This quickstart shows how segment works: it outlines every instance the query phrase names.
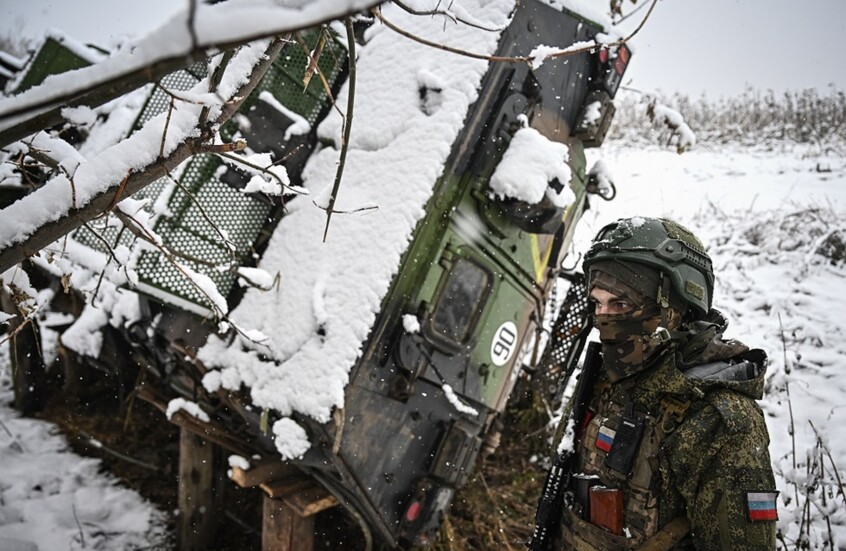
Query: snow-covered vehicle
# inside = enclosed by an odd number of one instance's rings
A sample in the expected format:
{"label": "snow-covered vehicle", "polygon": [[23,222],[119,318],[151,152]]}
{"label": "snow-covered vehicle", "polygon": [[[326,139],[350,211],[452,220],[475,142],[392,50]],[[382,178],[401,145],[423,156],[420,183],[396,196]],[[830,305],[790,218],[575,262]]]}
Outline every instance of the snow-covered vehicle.
{"label": "snow-covered vehicle", "polygon": [[[438,75],[436,67],[410,69],[417,120],[397,122],[406,129],[420,126],[427,137],[440,116],[449,115],[452,132],[430,166],[419,160],[444,143],[412,143],[401,160],[377,156],[393,146],[366,132],[346,175],[351,194],[370,173],[356,164],[389,174],[395,163],[411,162],[422,193],[382,187],[381,195],[398,195],[379,210],[401,210],[407,232],[363,221],[331,228],[325,257],[339,256],[337,272],[308,262],[318,248],[306,197],[281,203],[241,192],[250,182],[215,157],[197,158],[182,170],[178,186],[164,179],[134,197],[156,222],[156,232],[183,252],[180,262],[205,278],[188,277],[154,250],[138,250],[135,260],[141,317],[116,329],[114,354],[125,362],[144,365],[159,378],[147,381],[145,398],[154,401],[170,400],[169,416],[182,407],[197,420],[182,426],[252,461],[254,457],[291,465],[330,492],[374,539],[394,548],[431,542],[456,489],[466,482],[480,453],[494,451],[498,437],[497,422],[520,375],[524,353],[534,346],[547,301],[590,193],[609,193],[586,171],[584,148],[600,146],[613,116],[613,98],[631,54],[626,45],[598,46],[601,26],[577,13],[537,1],[520,2],[514,14],[499,12],[504,31],[476,30],[498,62],[466,61],[476,76]],[[306,62],[283,56],[232,127],[220,129],[225,138],[244,135],[255,152],[284,157],[291,186],[308,185],[329,173],[335,158],[316,125],[331,109],[326,93],[314,79],[315,95],[299,101],[291,88]],[[213,283],[228,299],[239,326],[259,329],[216,337],[207,301],[211,292],[197,281]],[[203,76],[205,67],[195,66],[169,76],[144,105],[138,125],[173,103],[161,88],[188,86]],[[230,262],[234,251],[241,251],[237,261],[280,273],[281,295],[256,271],[215,269]],[[322,70],[329,84],[344,82],[345,69],[330,61]],[[463,89],[464,111],[445,112],[452,89]],[[74,242],[95,249],[103,238],[78,231]],[[370,262],[388,266],[378,277],[359,272]],[[266,288],[262,291],[236,289],[239,278]],[[346,309],[364,312],[351,321],[332,314]],[[132,244],[115,226],[105,238]],[[367,253],[349,245],[357,240],[376,243]],[[394,233],[399,245],[382,245],[383,233]],[[381,287],[355,286],[367,278],[384,282]],[[374,29],[368,47],[376,52],[380,37]],[[297,230],[311,231],[311,241],[303,240]],[[560,47],[576,51],[549,56]],[[364,295],[365,302],[352,301],[349,295]],[[365,104],[377,101],[360,92]]]}
{"label": "snow-covered vehicle", "polygon": [[[421,544],[432,538],[455,491],[465,483],[481,451],[492,452],[498,440],[497,417],[503,412],[521,369],[522,352],[534,345],[546,302],[587,202],[588,189],[596,190],[596,183],[588,181],[583,147],[600,145],[614,110],[610,102],[628,59],[617,69],[601,59],[599,50],[547,61],[535,70],[526,65],[492,63],[482,83],[482,93],[470,112],[408,248],[345,391],[344,426],[308,424],[325,444],[306,454],[302,464],[327,486],[335,486],[360,512],[383,541]],[[564,46],[592,39],[600,29],[572,13],[531,2],[522,4],[500,39],[497,57],[517,56],[550,41]],[[540,154],[548,172],[536,175],[529,172]],[[533,178],[542,177],[541,188],[529,189]],[[618,58],[629,54],[625,46],[616,51]]]}

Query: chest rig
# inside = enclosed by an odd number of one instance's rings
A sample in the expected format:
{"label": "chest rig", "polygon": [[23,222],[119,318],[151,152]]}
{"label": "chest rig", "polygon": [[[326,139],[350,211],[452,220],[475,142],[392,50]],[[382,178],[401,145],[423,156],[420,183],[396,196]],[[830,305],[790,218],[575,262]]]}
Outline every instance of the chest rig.
{"label": "chest rig", "polygon": [[693,403],[670,397],[661,398],[651,412],[639,406],[624,385],[613,385],[602,380],[595,389],[595,400],[583,425],[571,487],[572,502],[563,514],[562,537],[565,549],[610,551],[635,549],[659,530],[659,509],[658,496],[660,491],[659,454],[663,442],[683,421]]}

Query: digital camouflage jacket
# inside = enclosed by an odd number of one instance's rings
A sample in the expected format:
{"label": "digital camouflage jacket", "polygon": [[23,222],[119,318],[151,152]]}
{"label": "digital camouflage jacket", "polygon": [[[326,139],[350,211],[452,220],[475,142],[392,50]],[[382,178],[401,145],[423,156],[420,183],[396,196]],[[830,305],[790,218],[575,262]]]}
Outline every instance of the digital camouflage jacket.
{"label": "digital camouflage jacket", "polygon": [[[755,400],[762,398],[766,365],[765,353],[721,338],[727,324],[724,318],[714,310],[705,322],[697,322],[687,331],[674,333],[649,369],[612,384],[602,375],[596,383],[588,417],[583,423],[572,481],[573,504],[564,510],[561,549],[612,551],[637,548],[673,520],[689,520],[690,532],[672,549],[723,550],[774,550],[777,496],[768,450],[769,439],[763,415]],[[615,528],[606,518],[608,508],[619,507],[623,523]],[[617,490],[618,502],[607,498]]]}

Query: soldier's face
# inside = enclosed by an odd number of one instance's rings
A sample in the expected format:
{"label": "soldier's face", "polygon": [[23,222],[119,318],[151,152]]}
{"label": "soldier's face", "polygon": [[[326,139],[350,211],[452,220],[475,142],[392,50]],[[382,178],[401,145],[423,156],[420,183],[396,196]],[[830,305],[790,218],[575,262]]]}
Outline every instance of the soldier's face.
{"label": "soldier's face", "polygon": [[589,300],[593,306],[595,315],[623,315],[631,313],[636,307],[635,303],[625,296],[620,296],[595,286],[589,293]]}

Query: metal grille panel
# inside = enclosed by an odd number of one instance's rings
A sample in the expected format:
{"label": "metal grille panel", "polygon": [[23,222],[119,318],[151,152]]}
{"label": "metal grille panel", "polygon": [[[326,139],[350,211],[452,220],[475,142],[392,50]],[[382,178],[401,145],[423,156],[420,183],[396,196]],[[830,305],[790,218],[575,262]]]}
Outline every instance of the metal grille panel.
{"label": "metal grille panel", "polygon": [[551,331],[551,335],[538,366],[537,373],[546,383],[550,396],[555,397],[560,385],[562,376],[568,377],[569,373],[564,371],[569,367],[575,367],[575,358],[570,359],[572,354],[580,354],[584,341],[580,338],[585,331],[589,330],[589,310],[588,291],[584,275],[580,273],[575,273],[566,277],[571,282],[567,294]]}
{"label": "metal grille panel", "polygon": [[[155,201],[167,203],[167,214],[158,218],[154,230],[177,255],[178,262],[211,278],[225,297],[236,281],[233,266],[251,261],[252,246],[270,216],[273,207],[267,202],[245,195],[223,182],[217,176],[223,161],[214,156],[198,156],[187,161],[178,176],[179,186],[167,178],[156,181],[135,195],[139,199],[150,199],[147,209],[152,216],[152,205]],[[307,63],[306,53],[298,43],[285,48],[256,88],[244,102],[240,112],[248,113],[263,91],[270,92],[279,102],[314,125],[325,110],[330,99],[318,75],[314,76],[305,92],[302,83]],[[208,303],[196,286],[158,251],[144,251],[139,258],[137,269],[142,288],[160,300],[198,312],[207,311]],[[331,88],[343,72],[346,52],[336,40],[329,39],[319,62],[320,69]],[[162,79],[162,88],[174,91],[182,91],[192,88],[206,75],[206,64],[202,63],[173,73]],[[170,96],[159,87],[155,87],[136,121],[136,130],[152,118],[166,110],[170,103]],[[92,248],[105,250],[101,240],[83,227],[74,236],[76,240]],[[225,141],[230,139],[238,132],[234,121],[229,121],[220,130]],[[97,232],[110,243],[116,244],[117,230],[112,226]],[[318,32],[305,33],[304,40],[311,49],[317,43]],[[133,237],[129,232],[123,232],[118,243],[131,246]],[[231,251],[214,226],[225,232],[237,251]]]}

